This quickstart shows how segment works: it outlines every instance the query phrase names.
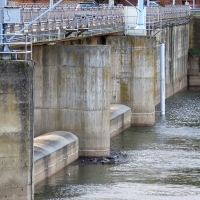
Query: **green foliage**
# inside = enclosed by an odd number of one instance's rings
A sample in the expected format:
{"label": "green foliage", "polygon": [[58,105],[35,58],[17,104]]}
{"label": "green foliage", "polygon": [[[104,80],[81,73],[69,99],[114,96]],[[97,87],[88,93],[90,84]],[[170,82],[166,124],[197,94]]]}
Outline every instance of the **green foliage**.
{"label": "green foliage", "polygon": [[200,50],[196,49],[194,49],[190,48],[188,52],[189,54],[194,55],[199,55],[200,57]]}

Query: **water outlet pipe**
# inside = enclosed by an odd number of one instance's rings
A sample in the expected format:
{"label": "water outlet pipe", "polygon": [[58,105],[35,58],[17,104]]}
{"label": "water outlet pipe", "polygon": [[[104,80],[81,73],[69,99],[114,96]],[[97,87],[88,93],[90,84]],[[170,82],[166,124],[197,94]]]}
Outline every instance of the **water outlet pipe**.
{"label": "water outlet pipe", "polygon": [[160,101],[161,111],[161,115],[165,115],[165,44],[162,43],[160,46]]}

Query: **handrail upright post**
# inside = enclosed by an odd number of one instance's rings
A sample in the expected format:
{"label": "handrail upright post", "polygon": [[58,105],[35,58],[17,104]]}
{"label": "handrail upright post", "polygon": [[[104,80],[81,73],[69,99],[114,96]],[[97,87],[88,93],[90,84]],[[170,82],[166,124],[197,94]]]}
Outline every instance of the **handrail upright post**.
{"label": "handrail upright post", "polygon": [[32,33],[31,36],[31,46],[30,44],[31,52],[31,61],[32,59]]}
{"label": "handrail upright post", "polygon": [[25,60],[27,60],[27,35],[25,35]]}

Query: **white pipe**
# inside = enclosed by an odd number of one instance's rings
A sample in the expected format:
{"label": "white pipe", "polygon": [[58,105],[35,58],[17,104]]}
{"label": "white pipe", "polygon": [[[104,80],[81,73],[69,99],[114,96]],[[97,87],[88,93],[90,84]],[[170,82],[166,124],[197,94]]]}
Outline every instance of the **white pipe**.
{"label": "white pipe", "polygon": [[50,7],[54,6],[53,5],[53,0],[50,0]]}
{"label": "white pipe", "polygon": [[136,29],[140,29],[144,30],[145,29],[144,22],[144,0],[138,0],[138,7],[139,11],[138,16],[138,21]]}
{"label": "white pipe", "polygon": [[161,115],[165,115],[165,44],[161,44],[160,47],[160,101],[161,111]]}
{"label": "white pipe", "polygon": [[[36,21],[48,12],[55,7],[60,3],[63,1],[61,0],[60,0],[51,7],[44,12],[33,20],[27,25],[19,31],[15,34],[20,34],[22,32],[26,29]],[[11,37],[8,41],[10,42],[13,38],[14,39],[15,36]]]}
{"label": "white pipe", "polygon": [[4,5],[6,8],[7,4],[7,0],[4,0]]}
{"label": "white pipe", "polygon": [[114,6],[114,0],[109,0],[109,6]]}
{"label": "white pipe", "polygon": [[173,0],[173,5],[175,5],[175,0]]}

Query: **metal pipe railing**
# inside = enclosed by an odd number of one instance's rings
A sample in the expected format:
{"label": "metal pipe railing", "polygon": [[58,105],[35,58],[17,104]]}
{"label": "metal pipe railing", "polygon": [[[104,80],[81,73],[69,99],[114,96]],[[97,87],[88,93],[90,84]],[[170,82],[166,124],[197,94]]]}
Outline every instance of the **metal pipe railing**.
{"label": "metal pipe railing", "polygon": [[[93,10],[75,11],[75,6],[63,4],[64,5],[57,5],[52,9],[46,12],[49,5],[44,6],[40,6],[28,7],[26,6],[21,9],[21,23],[8,25],[7,29],[7,33],[20,33],[18,32],[30,33],[36,35],[44,35],[48,32],[52,31],[52,37],[56,38],[55,31],[60,30],[59,33],[68,29],[77,29],[80,27],[86,27],[90,28],[95,29],[95,26],[100,26],[107,25],[112,27],[113,24],[123,24],[125,16],[124,15],[124,8],[122,5],[116,6],[110,6],[106,5],[100,6],[100,8],[94,11]],[[179,5],[174,6],[156,7],[147,7],[146,20],[145,25],[149,33],[152,30],[158,28],[162,28],[163,20],[166,20],[175,18],[186,17],[190,15],[190,11],[189,6]],[[88,15],[92,16],[86,20],[86,16],[90,16]],[[64,33],[62,33],[62,37],[64,37]],[[57,36],[60,37],[61,35]]]}
{"label": "metal pipe railing", "polygon": [[[24,59],[27,60],[27,55],[30,54],[30,58],[32,61],[32,35],[14,34],[0,34],[0,36],[6,37],[8,38],[14,36],[16,36],[15,37],[14,41],[10,42],[2,42],[0,43],[0,47],[7,46],[9,46],[10,49],[7,48],[7,51],[0,51],[0,55],[2,54],[6,55],[5,54],[12,56],[10,55],[15,55],[22,54],[24,55]],[[28,51],[28,46],[31,49],[29,50]],[[22,51],[21,49],[22,47]]]}

